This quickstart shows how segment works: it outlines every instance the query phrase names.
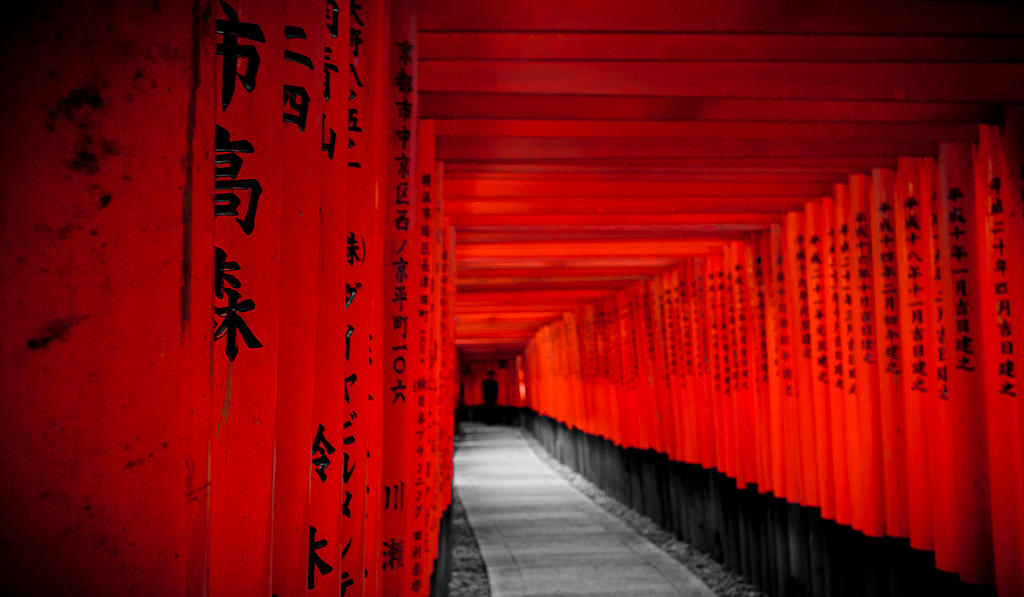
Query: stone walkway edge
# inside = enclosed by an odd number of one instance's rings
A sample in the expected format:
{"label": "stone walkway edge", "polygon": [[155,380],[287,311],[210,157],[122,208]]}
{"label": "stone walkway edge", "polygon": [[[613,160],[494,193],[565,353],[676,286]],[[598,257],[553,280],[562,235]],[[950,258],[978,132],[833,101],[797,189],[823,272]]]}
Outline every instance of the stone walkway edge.
{"label": "stone walkway edge", "polygon": [[577,490],[536,456],[519,429],[464,423],[464,437],[455,456],[455,484],[477,538],[488,572],[493,597],[591,596],[714,597],[714,593],[687,568]]}

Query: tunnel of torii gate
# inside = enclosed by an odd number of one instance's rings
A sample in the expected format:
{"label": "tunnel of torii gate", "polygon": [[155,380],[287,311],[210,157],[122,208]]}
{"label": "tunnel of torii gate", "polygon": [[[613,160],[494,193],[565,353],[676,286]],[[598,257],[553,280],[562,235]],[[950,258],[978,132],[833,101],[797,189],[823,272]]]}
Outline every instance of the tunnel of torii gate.
{"label": "tunnel of torii gate", "polygon": [[1015,367],[1024,345],[1024,15],[1018,3],[933,1],[639,0],[236,0],[57,2],[47,0],[8,7],[4,27],[0,269],[2,414],[0,418],[0,592],[11,595],[444,596],[456,417],[472,417],[489,371],[495,372],[506,421],[526,427],[561,460],[774,595],[1024,594],[1024,369]]}

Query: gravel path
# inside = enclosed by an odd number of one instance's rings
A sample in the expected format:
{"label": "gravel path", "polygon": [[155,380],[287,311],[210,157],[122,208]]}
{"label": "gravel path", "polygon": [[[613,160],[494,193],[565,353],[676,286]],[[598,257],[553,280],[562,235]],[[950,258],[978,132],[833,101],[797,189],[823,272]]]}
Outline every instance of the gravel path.
{"label": "gravel path", "polygon": [[486,567],[483,560],[472,528],[469,523],[464,508],[456,492],[453,496],[452,523],[452,574],[449,586],[449,597],[490,597],[491,593]]}
{"label": "gravel path", "polygon": [[[486,568],[474,533],[456,490],[453,495],[451,527],[452,557],[452,573],[449,585],[449,597],[490,597],[491,591]],[[456,449],[458,449],[459,437],[456,437]]]}

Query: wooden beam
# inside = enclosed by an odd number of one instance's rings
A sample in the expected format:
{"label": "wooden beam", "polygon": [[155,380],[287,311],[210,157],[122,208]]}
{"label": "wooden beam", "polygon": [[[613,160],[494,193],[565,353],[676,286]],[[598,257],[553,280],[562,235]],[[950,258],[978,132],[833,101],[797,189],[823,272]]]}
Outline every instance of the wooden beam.
{"label": "wooden beam", "polygon": [[453,217],[463,215],[487,215],[510,214],[518,215],[539,214],[612,214],[653,213],[672,214],[728,213],[741,214],[748,211],[761,213],[780,212],[800,207],[806,199],[820,195],[809,195],[805,197],[691,197],[659,198],[635,197],[589,198],[542,197],[509,199],[451,200],[446,203],[446,212]]}
{"label": "wooden beam", "polygon": [[643,2],[622,2],[618,0],[521,0],[511,3],[494,0],[422,0],[419,10],[421,32],[447,31],[652,32],[732,32],[749,33],[758,32],[826,34],[1007,35],[1015,35],[1024,29],[1024,12],[1018,3],[967,2],[899,1],[866,0],[861,2],[820,2],[813,0],[716,0],[647,0]]}
{"label": "wooden beam", "polygon": [[730,61],[805,61],[810,57],[817,61],[942,62],[1019,62],[1024,60],[1024,41],[1021,37],[889,35],[800,35],[771,33],[583,32],[530,32],[462,31],[428,32],[420,34],[420,62],[442,59],[497,59],[592,60]]}
{"label": "wooden beam", "polygon": [[818,182],[837,179],[844,180],[850,172],[867,172],[876,167],[895,167],[896,159],[892,157],[859,158],[855,157],[837,158],[803,156],[784,158],[755,157],[710,159],[706,157],[697,156],[689,158],[635,159],[496,160],[492,161],[476,160],[446,161],[446,179],[475,178],[570,179],[576,177],[597,180],[638,180],[676,182],[701,182],[727,180],[741,182]]}
{"label": "wooden beam", "polygon": [[554,269],[586,269],[610,267],[661,268],[668,267],[680,261],[680,257],[672,255],[603,257],[567,255],[547,255],[535,257],[526,257],[519,255],[506,257],[466,258],[457,260],[456,267],[459,276],[468,275],[473,272],[498,268],[518,268],[539,270]]}
{"label": "wooden beam", "polygon": [[624,288],[629,282],[638,280],[643,278],[638,276],[626,276],[618,278],[596,279],[581,279],[565,281],[546,277],[548,276],[538,276],[538,278],[509,281],[505,283],[497,283],[493,280],[478,284],[459,284],[456,292],[503,292],[524,290],[541,291],[586,290],[598,290],[610,293]]}
{"label": "wooden beam", "polygon": [[526,180],[535,181],[558,180],[566,181],[573,180],[582,183],[601,181],[616,182],[708,183],[739,183],[769,185],[784,184],[811,184],[822,185],[845,179],[846,171],[826,171],[810,169],[781,169],[774,171],[734,168],[700,169],[695,168],[666,173],[628,169],[611,170],[583,169],[559,172],[536,172],[526,168],[517,172],[497,171],[490,169],[471,172],[461,170],[449,176],[446,170],[446,181],[466,179],[483,180]]}
{"label": "wooden beam", "polygon": [[456,339],[475,339],[488,340],[492,341],[496,339],[519,339],[525,341],[532,337],[543,323],[539,322],[532,322],[527,326],[520,325],[516,327],[500,326],[472,328],[465,328],[456,326]]}
{"label": "wooden beam", "polygon": [[549,90],[539,93],[498,93],[455,91],[432,91],[420,89],[421,117],[443,119],[476,118],[560,120],[663,121],[733,121],[842,122],[894,122],[997,123],[1002,115],[998,103],[927,102],[905,101],[888,98],[884,101],[861,101],[790,99],[695,97],[610,94],[606,88],[595,94],[585,94],[578,90],[563,94],[555,94]]}
{"label": "wooden beam", "polygon": [[688,182],[604,181],[531,180],[519,178],[497,179],[460,178],[445,181],[445,200],[456,201],[477,198],[557,197],[561,198],[592,197],[598,198],[683,197],[693,196],[710,197],[784,197],[821,196],[831,192],[831,186],[802,183],[773,183],[711,182],[692,183]]}
{"label": "wooden beam", "polygon": [[639,61],[623,62],[589,61],[550,62],[541,60],[436,60],[419,64],[421,90],[431,91],[514,93],[656,95],[727,98],[948,101],[981,102],[1018,102],[1024,100],[1024,64],[1010,63],[844,63],[840,64],[805,62],[673,62]]}
{"label": "wooden beam", "polygon": [[537,272],[527,273],[517,276],[480,274],[458,279],[457,284],[458,291],[471,291],[485,289],[507,289],[513,287],[523,287],[534,284],[537,289],[557,286],[562,287],[595,288],[599,285],[604,285],[620,287],[631,281],[643,280],[654,275],[657,271],[634,270],[630,272],[624,272],[617,275],[606,273],[599,275],[587,275],[584,269],[573,274],[553,275],[548,272]]}
{"label": "wooden beam", "polygon": [[802,140],[728,139],[712,138],[687,140],[630,138],[620,139],[598,138],[552,138],[518,137],[485,138],[473,136],[445,136],[438,138],[438,155],[442,161],[483,160],[532,160],[545,159],[582,160],[595,158],[612,159],[654,159],[699,157],[744,158],[767,157],[783,158],[816,156],[821,157],[866,157],[889,161],[896,156],[913,156],[936,155],[938,144],[932,141],[902,140],[838,140],[824,139]]}
{"label": "wooden beam", "polygon": [[525,311],[527,312],[504,313],[465,313],[457,315],[455,319],[457,324],[462,323],[467,324],[485,322],[513,322],[517,321],[528,322],[539,320],[561,317],[561,312],[549,311]]}
{"label": "wooden beam", "polygon": [[705,254],[710,250],[720,247],[728,238],[717,240],[684,240],[668,238],[655,240],[623,241],[612,239],[604,241],[576,242],[523,242],[511,244],[500,243],[456,245],[455,255],[458,260],[465,259],[524,257],[548,257],[562,255],[577,257],[584,256],[605,257],[670,256],[688,256]]}
{"label": "wooden beam", "polygon": [[460,361],[489,360],[495,360],[502,359],[511,360],[520,355],[525,348],[527,342],[519,341],[507,341],[475,342],[469,341],[462,343],[456,338],[456,346]]}
{"label": "wooden beam", "polygon": [[[538,308],[562,313],[576,309],[580,306],[587,303],[587,301],[570,301],[562,299],[555,301],[548,301],[543,303],[529,304],[503,303],[487,303],[469,304],[458,306],[455,312],[458,317],[467,314],[492,315],[502,313],[535,312]],[[604,297],[598,297],[592,300],[600,300]]]}
{"label": "wooden beam", "polygon": [[717,121],[658,121],[556,120],[518,119],[447,119],[437,121],[436,129],[438,136],[529,137],[623,138],[707,139],[711,138],[764,139],[905,140],[958,141],[977,141],[978,129],[977,124],[943,123],[857,123]]}
{"label": "wooden beam", "polygon": [[704,226],[674,226],[652,225],[648,227],[642,226],[575,226],[553,227],[507,227],[463,229],[457,232],[457,240],[460,245],[467,245],[483,243],[514,243],[543,241],[554,242],[598,241],[608,239],[621,241],[661,239],[712,240],[721,240],[731,238],[743,238],[753,231],[766,229],[764,224],[747,225],[743,224],[721,224],[712,228]]}
{"label": "wooden beam", "polygon": [[498,347],[505,347],[511,350],[516,347],[524,346],[530,337],[509,339],[508,340],[491,338],[463,338],[457,337],[455,341],[457,347],[476,346],[481,346],[490,349],[494,349]]}
{"label": "wooden beam", "polygon": [[723,213],[719,212],[699,213],[666,213],[657,211],[649,212],[636,211],[625,214],[575,213],[553,214],[468,214],[450,215],[452,225],[456,226],[456,234],[479,227],[502,226],[586,226],[625,225],[645,226],[652,225],[675,226],[697,226],[707,230],[715,230],[722,226],[738,225],[755,226],[765,225],[779,222],[779,214],[766,212],[761,213],[755,212]]}
{"label": "wooden beam", "polygon": [[[515,291],[489,291],[456,293],[456,311],[469,307],[477,307],[512,306],[529,307],[533,310],[543,310],[564,311],[569,307],[597,300],[612,293],[602,290],[567,290],[545,291],[517,290]],[[545,305],[557,305],[559,308],[550,308]]]}

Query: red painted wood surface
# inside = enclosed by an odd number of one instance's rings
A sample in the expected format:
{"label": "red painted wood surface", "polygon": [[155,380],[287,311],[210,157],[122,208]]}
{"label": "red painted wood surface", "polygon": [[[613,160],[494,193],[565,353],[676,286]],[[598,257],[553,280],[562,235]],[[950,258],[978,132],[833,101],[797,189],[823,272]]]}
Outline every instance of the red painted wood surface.
{"label": "red painted wood surface", "polygon": [[[1007,109],[1005,125],[1000,133],[1002,143],[1003,163],[1001,180],[1008,213],[1006,240],[1010,251],[1020,251],[1024,237],[1021,233],[1021,226],[1024,221],[1024,172],[1019,168],[1024,162],[1021,112],[1019,108]],[[999,529],[997,540],[1005,546],[998,548],[995,562],[997,582],[1009,592],[1015,591],[1024,592],[1024,541],[1020,533],[1016,534],[1017,562],[1013,560],[1014,547],[1012,530]],[[1004,400],[1001,404],[1009,410],[1000,414],[1006,435],[996,440],[1006,442],[1011,454],[1024,455],[1024,410],[1017,404],[1017,425],[1015,430],[1012,424],[1013,404]],[[1019,527],[1024,520],[1024,474],[1018,474],[1014,485],[1012,471],[993,492],[1005,504],[1007,499],[1013,500],[1017,506],[1016,517]],[[1024,279],[1024,272],[1020,263],[1014,264],[1007,260],[1011,297],[1011,308],[1019,312],[1024,295],[1016,290]],[[997,306],[997,322],[1011,321],[1005,312],[1000,313]],[[1000,338],[1000,350],[1002,354],[1004,340]],[[1015,499],[1010,497],[1015,489],[1017,495]],[[993,131],[990,138],[996,138]],[[1007,464],[1012,465],[1012,458]]]}
{"label": "red painted wood surface", "polygon": [[[224,272],[237,278],[239,285],[224,281],[223,296],[216,296],[213,322],[218,324],[214,338],[212,359],[214,407],[211,442],[211,468],[210,593],[214,595],[245,595],[265,590],[271,580],[272,500],[278,361],[280,346],[280,280],[283,195],[282,161],[283,111],[281,104],[285,67],[285,10],[281,4],[268,0],[216,7],[219,26],[218,73],[226,72],[229,84],[218,89],[216,122],[228,145],[217,144],[217,193],[237,193],[238,207],[227,206],[215,220],[213,246],[224,251]],[[251,48],[260,55],[259,67],[247,59],[246,74],[252,69],[251,90],[234,71],[241,71],[240,61],[223,46],[233,41]],[[234,36],[243,23],[259,27],[260,35]],[[248,571],[243,578],[235,574],[240,568]],[[225,195],[217,201],[231,201],[230,195]],[[263,188],[258,194],[253,181]]]}
{"label": "red painted wood surface", "polygon": [[934,191],[934,161],[906,158],[899,161],[894,198],[895,227],[901,360],[900,382],[905,409],[907,485],[908,516],[908,531],[912,546],[919,549],[932,549],[932,529],[931,476],[933,455],[930,446],[936,440],[932,421],[938,392],[934,374],[937,366],[936,319],[932,314],[936,299],[934,264],[932,203],[930,198]]}
{"label": "red painted wood surface", "polygon": [[[330,565],[339,560],[336,500],[342,485],[338,456],[328,453],[340,439],[341,414],[330,399],[323,368],[307,355],[326,353],[337,340],[336,313],[331,307],[325,287],[330,248],[321,243],[321,224],[316,215],[322,210],[330,211],[339,198],[320,185],[322,180],[330,181],[335,172],[322,159],[317,123],[326,111],[326,103],[317,102],[308,111],[305,126],[282,122],[280,139],[282,182],[278,193],[281,199],[280,322],[274,461],[272,587],[276,594],[292,594],[306,592],[308,581],[308,550],[310,526],[318,529],[318,538],[329,538],[327,546],[317,552]],[[282,80],[311,94],[320,90],[322,15],[312,6],[287,6],[283,23],[300,28],[284,39],[285,49],[309,58],[313,67],[293,61],[284,61]],[[338,593],[337,573],[317,580],[314,594]],[[296,320],[293,313],[306,312],[308,316]],[[297,288],[307,288],[308,292],[293,292]],[[314,444],[320,438],[328,443]]]}
{"label": "red painted wood surface", "polygon": [[[206,587],[209,482],[208,461],[213,260],[212,243],[214,20],[195,23],[191,5],[174,8],[116,2],[98,16],[90,5],[73,5],[54,12],[43,6],[25,6],[4,42],[3,85],[23,91],[5,96],[0,212],[4,248],[0,255],[3,334],[0,363],[5,378],[0,513],[4,526],[2,575],[7,593],[107,595],[142,591],[157,579],[167,595]],[[163,26],[155,31],[135,24],[159,19]],[[207,200],[193,205],[193,193]]]}
{"label": "red painted wood surface", "polygon": [[[414,42],[415,10],[410,3],[400,2],[392,6],[385,18],[389,24],[387,38],[387,76],[383,92],[387,98],[382,115],[386,124],[384,144],[387,149],[381,172],[384,182],[381,191],[385,212],[383,297],[383,339],[384,375],[380,432],[382,440],[380,493],[377,498],[380,508],[380,539],[376,546],[380,553],[380,585],[373,594],[388,595],[404,594],[406,573],[411,559],[407,517],[413,480],[409,473],[414,447],[413,429],[414,385],[420,352],[417,340],[421,322],[416,315],[416,294],[420,276],[415,232],[421,223],[416,204],[419,196],[417,150],[421,141],[414,117],[417,102],[412,90],[419,82]],[[409,106],[406,112],[397,106],[404,103]],[[408,130],[408,136],[403,138],[397,133]]]}
{"label": "red painted wood surface", "polygon": [[[351,498],[346,536],[352,539],[352,547],[343,561],[342,574],[348,573],[351,584],[348,590],[356,596],[378,594],[381,556],[380,526],[383,489],[381,479],[383,445],[382,422],[383,371],[385,366],[383,309],[386,250],[384,237],[386,204],[381,201],[381,191],[390,161],[385,140],[388,134],[387,117],[391,108],[388,91],[390,43],[387,4],[380,2],[367,2],[354,12],[349,6],[349,34],[339,30],[340,45],[347,48],[348,73],[341,71],[337,91],[346,102],[345,117],[337,126],[339,149],[349,177],[349,199],[342,214],[346,246],[345,303],[348,323],[355,328],[351,338],[351,357],[345,362],[349,389],[346,415],[352,424],[353,443],[344,448],[351,458],[352,475],[345,487],[344,501]],[[357,260],[358,254],[349,259],[348,246],[349,234],[357,250],[362,245],[362,261]]]}
{"label": "red painted wood surface", "polygon": [[[1020,406],[1017,396],[1014,344],[1020,345],[1020,333],[1014,331],[1012,286],[1019,284],[1009,263],[1013,259],[1013,250],[1020,247],[1021,221],[1018,182],[1006,166],[999,131],[996,127],[982,127],[980,141],[974,156],[975,192],[977,199],[980,238],[985,248],[981,262],[981,333],[987,433],[994,567],[998,585],[1009,591],[1024,591],[1019,565],[1022,557],[1020,526],[1024,519],[1020,517],[1021,511],[1024,450],[1021,443]],[[1009,181],[1004,191],[1003,180]]]}

